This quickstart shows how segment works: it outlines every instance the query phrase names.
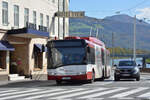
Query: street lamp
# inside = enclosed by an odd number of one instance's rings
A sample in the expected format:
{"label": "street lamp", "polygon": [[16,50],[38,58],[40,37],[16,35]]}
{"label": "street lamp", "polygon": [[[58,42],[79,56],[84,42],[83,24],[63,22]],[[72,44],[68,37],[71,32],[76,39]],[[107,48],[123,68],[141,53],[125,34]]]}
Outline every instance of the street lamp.
{"label": "street lamp", "polygon": [[135,17],[134,24],[134,30],[133,43],[134,46],[133,51],[133,58],[135,62],[136,60],[136,14],[135,16],[134,19]]}

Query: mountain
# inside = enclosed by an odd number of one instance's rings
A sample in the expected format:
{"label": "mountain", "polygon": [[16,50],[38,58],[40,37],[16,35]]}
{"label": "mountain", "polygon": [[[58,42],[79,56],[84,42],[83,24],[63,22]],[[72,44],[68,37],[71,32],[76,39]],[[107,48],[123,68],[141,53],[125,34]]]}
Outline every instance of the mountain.
{"label": "mountain", "polygon": [[[128,48],[133,48],[133,40],[134,26],[135,18],[124,14],[120,14],[122,15],[118,15],[106,17],[103,19],[98,19],[90,17],[80,18],[70,18],[70,27],[69,32],[70,30],[70,36],[82,36],[80,37],[86,36],[90,36],[90,30],[93,36],[96,36],[97,29],[98,27],[98,38],[103,41],[104,41],[107,47],[111,47],[112,45],[112,33],[114,33],[114,45],[115,47]],[[139,49],[150,50],[150,24],[138,19],[136,19],[136,43],[137,49]],[[92,31],[91,31],[91,27],[92,27]]]}

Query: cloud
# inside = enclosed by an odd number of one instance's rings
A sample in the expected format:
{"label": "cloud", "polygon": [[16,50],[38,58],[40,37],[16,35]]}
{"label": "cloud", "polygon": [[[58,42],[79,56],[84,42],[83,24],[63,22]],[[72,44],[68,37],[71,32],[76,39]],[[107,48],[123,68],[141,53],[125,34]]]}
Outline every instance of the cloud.
{"label": "cloud", "polygon": [[140,9],[136,9],[136,10],[138,14],[137,13],[137,18],[141,19],[145,18],[150,19],[150,8],[147,7],[147,8]]}

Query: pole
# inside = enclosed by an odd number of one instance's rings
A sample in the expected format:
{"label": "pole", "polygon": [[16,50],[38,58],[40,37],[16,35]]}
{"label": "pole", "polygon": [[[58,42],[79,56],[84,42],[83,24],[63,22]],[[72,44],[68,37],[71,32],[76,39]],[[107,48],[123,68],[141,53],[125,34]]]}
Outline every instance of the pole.
{"label": "pole", "polygon": [[[58,15],[58,40],[60,36],[60,17]],[[60,11],[60,0],[58,0],[58,14]]]}
{"label": "pole", "polygon": [[[67,17],[63,17],[63,39],[64,39],[66,31],[65,30],[65,18]],[[63,11],[65,14],[65,10],[66,4],[65,5],[66,1],[65,3],[66,0],[63,0]]]}
{"label": "pole", "polygon": [[134,37],[133,41],[134,39],[133,43],[134,42],[133,46],[134,44],[133,53],[133,58],[135,62],[136,60],[136,16],[135,14],[134,27],[134,36],[133,39]]}
{"label": "pole", "polygon": [[112,67],[114,64],[114,33],[112,33]]}

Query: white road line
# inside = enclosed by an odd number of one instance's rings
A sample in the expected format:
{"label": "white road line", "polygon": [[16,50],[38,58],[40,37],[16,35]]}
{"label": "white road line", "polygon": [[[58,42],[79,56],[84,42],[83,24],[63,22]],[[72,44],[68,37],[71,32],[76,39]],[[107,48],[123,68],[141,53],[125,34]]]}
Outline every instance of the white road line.
{"label": "white road line", "polygon": [[66,95],[58,96],[54,98],[51,99],[56,99],[69,98],[74,96],[83,95],[89,93],[97,92],[108,89],[109,88],[97,88],[99,89],[87,90],[86,90],[82,92],[83,91],[79,92]]}
{"label": "white road line", "polygon": [[31,100],[43,97],[47,97],[56,95],[60,95],[66,93],[77,92],[78,91],[85,90],[83,89],[79,88],[81,89],[69,90],[61,92],[53,93],[49,94],[45,94],[36,96],[28,97],[29,98],[24,98],[24,100]]}
{"label": "white road line", "polygon": [[42,93],[48,93],[60,91],[65,89],[55,89],[53,90],[39,90],[38,92],[34,92],[25,94],[19,94],[11,96],[5,97],[1,97],[0,100],[11,99],[25,96],[36,95],[40,95]]}
{"label": "white road line", "polygon": [[118,94],[115,95],[109,98],[121,98],[135,93],[148,89],[149,88],[145,88],[142,87],[135,89],[125,92]]}
{"label": "white road line", "polygon": [[1,91],[0,89],[0,94],[6,93],[9,92],[13,92],[18,90],[7,90]]}
{"label": "white road line", "polygon": [[0,100],[2,96],[6,96],[18,94],[23,93],[32,92],[40,90],[38,89],[35,89],[31,90],[19,91],[10,93],[0,94]]}
{"label": "white road line", "polygon": [[92,98],[97,97],[108,94],[115,92],[116,92],[127,89],[128,88],[117,88],[117,89],[105,91],[97,93],[96,93],[89,95],[80,97],[79,99]]}
{"label": "white road line", "polygon": [[137,97],[144,98],[150,98],[150,92],[143,94]]}

